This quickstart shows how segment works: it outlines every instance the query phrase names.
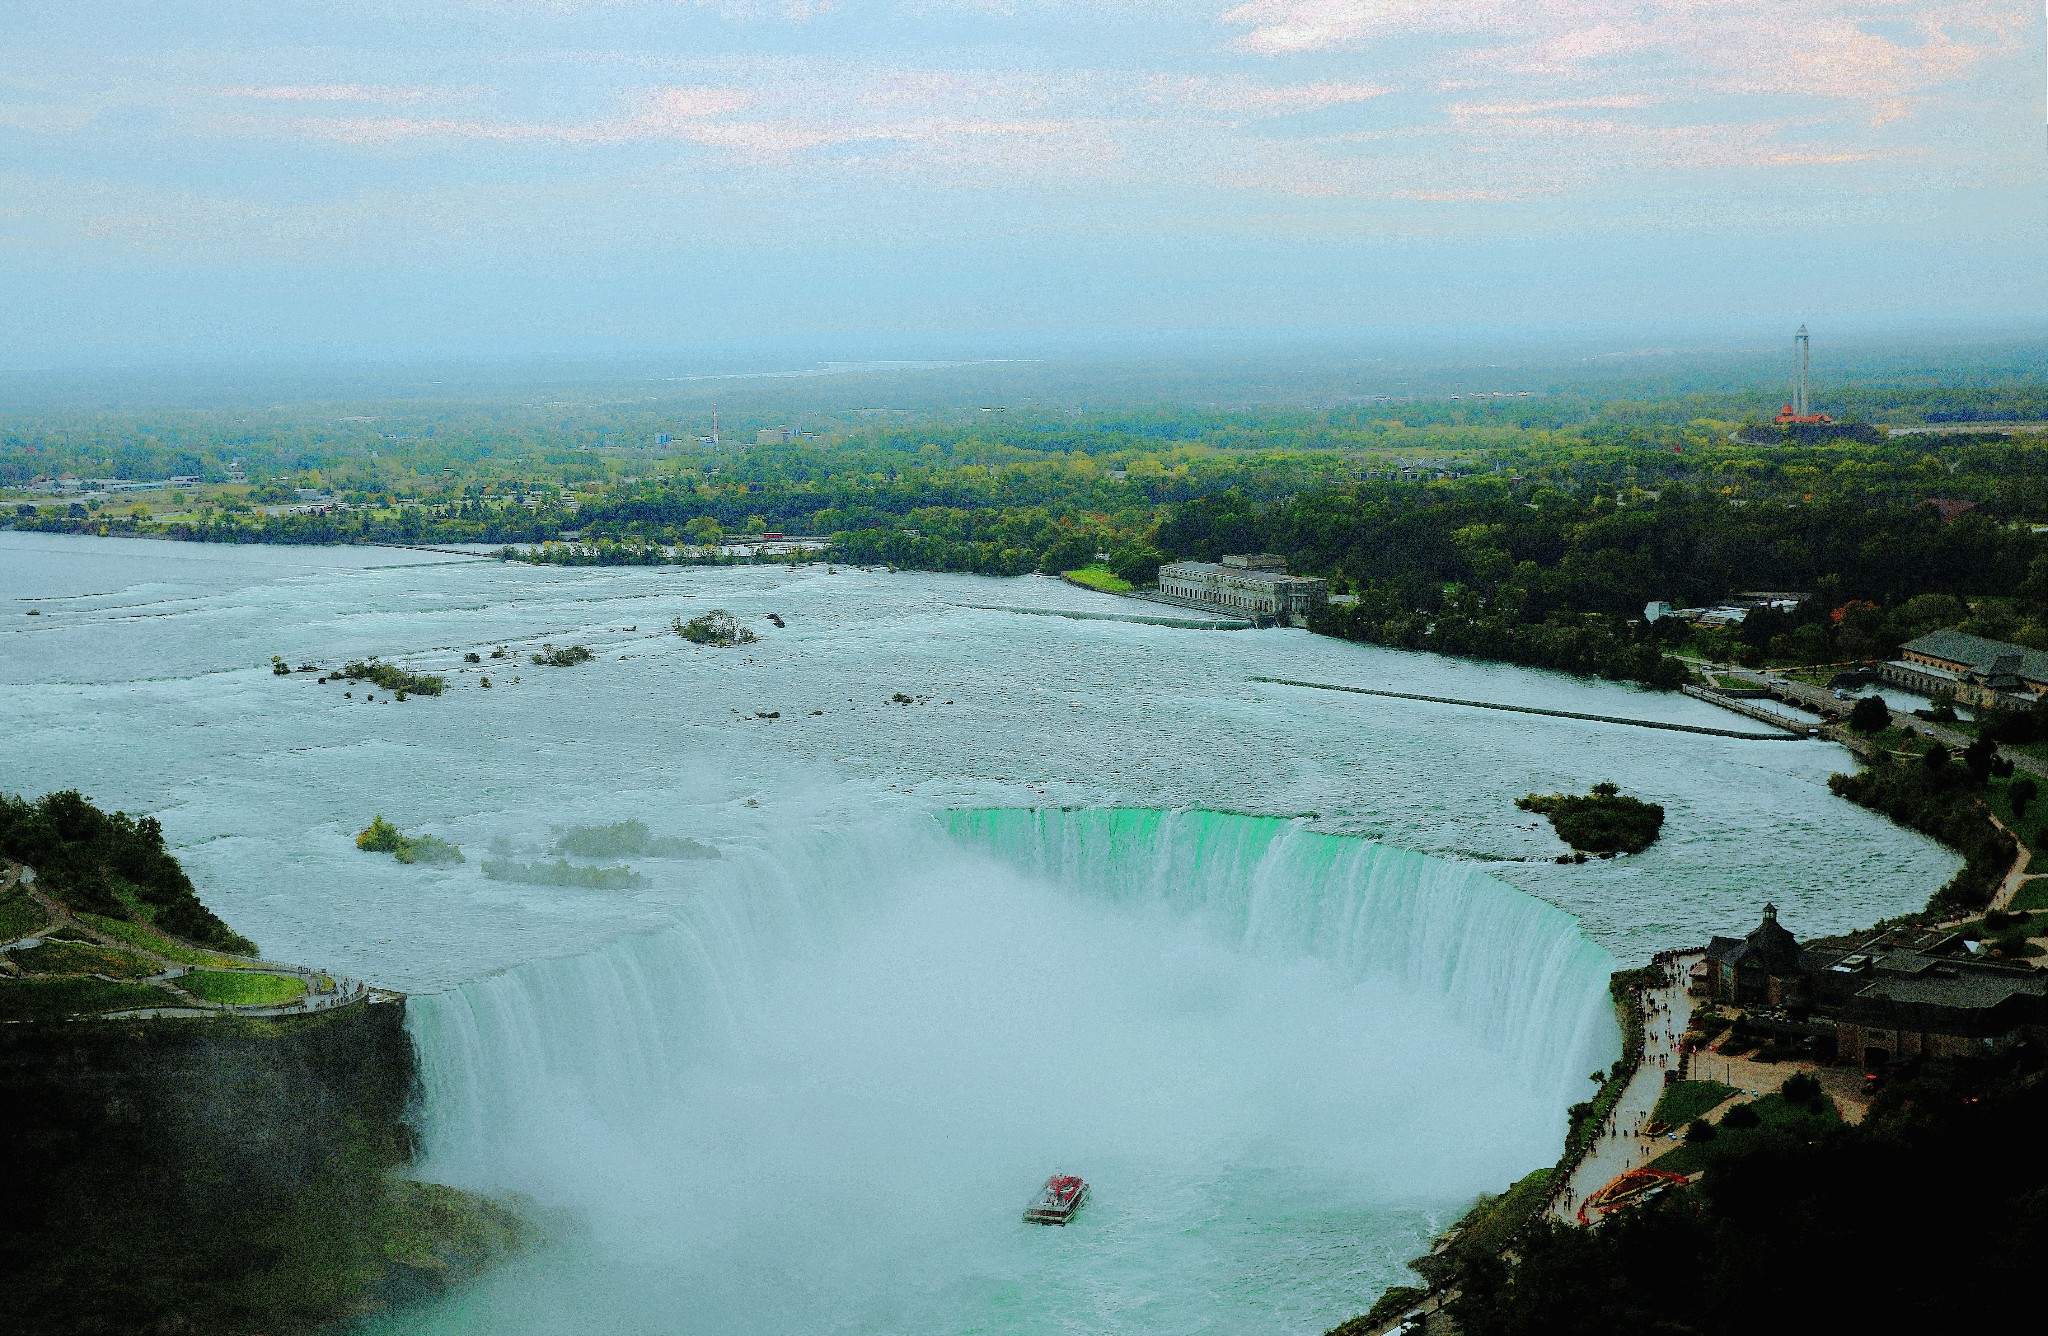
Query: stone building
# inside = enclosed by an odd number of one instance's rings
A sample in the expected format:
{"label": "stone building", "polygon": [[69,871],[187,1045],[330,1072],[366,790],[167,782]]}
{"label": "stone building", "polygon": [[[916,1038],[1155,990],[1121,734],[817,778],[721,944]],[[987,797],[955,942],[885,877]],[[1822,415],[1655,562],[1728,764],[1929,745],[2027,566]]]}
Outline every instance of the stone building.
{"label": "stone building", "polygon": [[1706,958],[1710,996],[1739,1005],[1785,1006],[1802,1000],[1805,979],[1801,967],[1801,951],[1793,934],[1778,923],[1776,905],[1766,903],[1761,924],[1744,938],[1713,937]]}
{"label": "stone building", "polygon": [[1328,584],[1323,579],[1288,575],[1284,558],[1269,554],[1225,555],[1219,563],[1184,561],[1161,566],[1158,576],[1158,593],[1164,598],[1202,608],[1283,620],[1302,625],[1310,609],[1328,601]]}
{"label": "stone building", "polygon": [[1770,1033],[1832,1035],[1837,1060],[1873,1070],[1899,1058],[1959,1056],[2026,1032],[2048,1039],[2048,971],[1974,958],[1954,932],[1912,929],[1874,934],[1860,941],[1801,947],[1766,904],[1762,923],[1745,938],[1714,937],[1700,976],[1701,992],[1750,1011],[1755,1028]]}
{"label": "stone building", "polygon": [[1960,705],[1981,708],[2026,708],[2048,691],[2048,653],[1951,630],[1938,630],[1905,643],[1899,658],[1885,664],[1879,673],[1885,682],[1929,696],[1949,695]]}

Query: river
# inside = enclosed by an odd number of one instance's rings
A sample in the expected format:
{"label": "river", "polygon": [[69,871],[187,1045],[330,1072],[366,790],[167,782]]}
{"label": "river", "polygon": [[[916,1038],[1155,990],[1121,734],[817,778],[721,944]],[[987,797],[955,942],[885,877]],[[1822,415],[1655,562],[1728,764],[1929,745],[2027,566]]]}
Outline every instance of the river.
{"label": "river", "polygon": [[[545,569],[384,549],[238,548],[0,533],[0,785],[21,793],[76,786],[104,804],[155,813],[210,904],[267,952],[408,990],[425,1079],[422,1174],[530,1199],[551,1224],[547,1247],[446,1302],[384,1320],[380,1332],[1312,1332],[1357,1310],[1472,1197],[1554,1157],[1568,1104],[1615,1049],[1603,982],[1613,964],[1752,924],[1765,898],[1802,935],[1841,929],[1917,906],[1955,867],[1948,853],[1826,793],[1847,755],[1825,742],[1757,742],[1260,684],[1261,675],[1722,728],[1744,722],[1680,696],[1272,631],[1210,631],[1005,613],[996,606],[1118,613],[1130,605],[1056,582],[785,567]],[[1512,800],[1607,779],[1668,809],[1665,837],[1643,856],[1558,866],[1558,841]],[[450,679],[446,695],[411,699],[269,670],[271,655],[329,667],[372,654]],[[404,866],[352,846],[376,814],[463,847],[457,867]],[[1089,1177],[1096,1198],[1067,1230],[1023,1227],[1016,1216],[1038,1180],[1058,1167]],[[560,858],[564,833],[634,821],[654,843],[614,859]],[[722,606],[762,638],[729,650],[688,645],[668,624]],[[532,664],[541,645],[588,645],[596,658],[570,669]],[[619,868],[610,887],[534,883],[599,864]]]}

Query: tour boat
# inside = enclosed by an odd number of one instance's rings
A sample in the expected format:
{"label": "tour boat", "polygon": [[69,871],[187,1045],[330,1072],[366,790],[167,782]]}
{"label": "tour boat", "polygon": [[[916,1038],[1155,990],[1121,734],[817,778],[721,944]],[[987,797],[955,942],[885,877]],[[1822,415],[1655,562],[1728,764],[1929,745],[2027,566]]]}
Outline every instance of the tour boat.
{"label": "tour boat", "polygon": [[1087,1199],[1088,1187],[1080,1177],[1056,1174],[1046,1181],[1039,1195],[1023,1214],[1024,1222],[1066,1226]]}

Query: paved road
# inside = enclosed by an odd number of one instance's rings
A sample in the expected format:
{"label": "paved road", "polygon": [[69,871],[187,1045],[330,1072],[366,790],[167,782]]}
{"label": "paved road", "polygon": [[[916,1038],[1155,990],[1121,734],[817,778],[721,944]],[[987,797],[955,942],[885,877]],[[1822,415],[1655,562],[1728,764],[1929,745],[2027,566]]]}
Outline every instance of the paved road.
{"label": "paved road", "polygon": [[[1852,705],[1835,697],[1831,691],[1779,675],[1734,667],[1713,666],[1716,675],[1753,685],[1780,691],[1798,703],[1819,713],[1832,724],[1844,719]],[[1962,731],[1916,718],[1899,721],[1917,732],[1936,739],[1958,753],[1975,740]],[[2048,762],[2023,752],[2001,746],[1997,754],[2018,768],[2048,778]],[[1839,741],[1849,742],[1840,729],[1830,729],[1830,735]]]}

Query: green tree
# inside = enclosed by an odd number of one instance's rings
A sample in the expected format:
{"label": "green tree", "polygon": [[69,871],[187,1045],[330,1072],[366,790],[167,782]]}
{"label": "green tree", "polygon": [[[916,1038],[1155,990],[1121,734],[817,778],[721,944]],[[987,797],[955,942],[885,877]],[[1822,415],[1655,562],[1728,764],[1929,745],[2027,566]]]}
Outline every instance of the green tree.
{"label": "green tree", "polygon": [[1875,695],[1860,697],[1850,711],[1849,727],[1856,732],[1871,734],[1881,731],[1890,726],[1890,710],[1883,698]]}

